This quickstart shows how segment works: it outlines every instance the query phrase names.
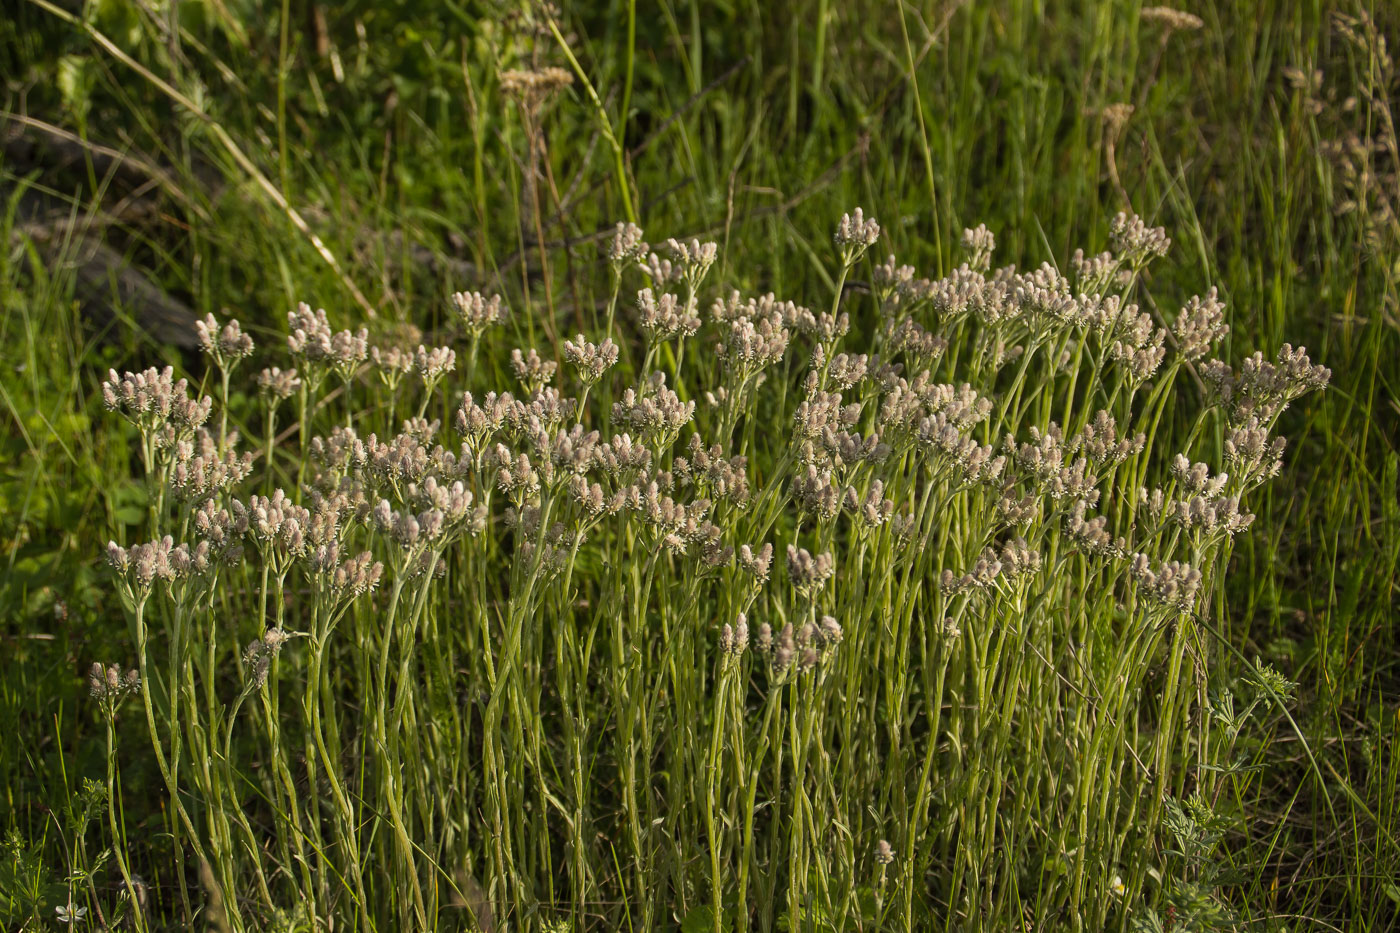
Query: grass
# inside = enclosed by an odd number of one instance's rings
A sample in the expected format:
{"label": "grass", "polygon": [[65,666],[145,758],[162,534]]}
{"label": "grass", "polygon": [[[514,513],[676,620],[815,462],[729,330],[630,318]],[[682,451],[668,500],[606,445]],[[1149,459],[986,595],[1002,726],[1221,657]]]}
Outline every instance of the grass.
{"label": "grass", "polygon": [[[62,174],[0,164],[9,200],[2,267],[4,581],[3,830],[13,832],[0,867],[0,914],[10,926],[53,924],[56,906],[91,905],[84,924],[123,909],[117,853],[144,882],[151,928],[188,925],[298,925],[296,891],[350,925],[419,923],[410,879],[439,882],[441,927],[483,917],[527,928],[570,916],[578,929],[738,923],[738,868],[760,929],[808,907],[803,924],[892,929],[1167,925],[1247,929],[1393,929],[1397,925],[1395,581],[1400,548],[1394,365],[1400,353],[1395,220],[1384,201],[1397,164],[1388,106],[1397,85],[1375,41],[1349,39],[1335,17],[1367,14],[1392,39],[1397,23],[1382,3],[1212,3],[1193,8],[1204,26],[1167,34],[1132,3],[1082,4],[610,5],[509,22],[476,5],[349,4],[307,28],[272,3],[181,4],[178,21],[139,6],[100,6],[85,29],[45,4],[24,4],[0,31],[9,127],[20,114],[166,167],[154,211],[131,210],[132,177],[97,157]],[[843,276],[828,239],[835,218],[858,203],[883,223],[879,247],[936,279],[962,261],[961,229],[983,222],[998,234],[997,260],[1025,269],[1104,248],[1112,215],[1129,207],[1169,232],[1175,246],[1135,284],[1135,300],[1162,319],[1213,284],[1226,302],[1228,361],[1293,342],[1333,370],[1332,386],[1289,407],[1278,427],[1289,443],[1284,473],[1247,502],[1257,519],[1221,557],[1189,636],[1194,652],[1144,651],[1120,714],[1097,723],[1078,691],[1103,680],[1072,665],[1070,618],[1054,617],[1036,657],[990,665],[968,623],[944,680],[937,572],[976,558],[978,501],[933,524],[952,540],[905,565],[887,535],[870,566],[905,574],[906,596],[867,602],[843,571],[856,537],[831,531],[839,584],[824,597],[847,631],[821,693],[769,691],[763,662],[721,663],[714,627],[738,611],[742,587],[704,584],[685,562],[636,560],[612,530],[580,551],[576,606],[558,582],[540,592],[518,585],[512,532],[496,528],[455,552],[440,593],[407,605],[403,623],[441,651],[396,654],[364,604],[330,648],[330,703],[304,697],[317,639],[294,639],[269,690],[248,694],[225,774],[183,797],[186,807],[223,806],[230,854],[205,878],[157,763],[140,700],[127,700],[116,719],[114,795],[107,800],[107,725],[85,682],[91,660],[137,661],[137,638],[101,552],[107,540],[147,541],[152,504],[134,433],[101,409],[105,373],[168,363],[216,396],[218,370],[142,336],[135,306],[104,327],[84,318],[73,298],[84,235],[115,246],[198,312],[238,316],[265,351],[281,346],[286,312],[304,297],[384,345],[413,328],[431,345],[452,337],[451,291],[501,292],[515,312],[448,381],[454,391],[512,388],[508,349],[529,346],[553,360],[574,332],[601,339],[613,280],[598,250],[631,210],[653,239],[696,235],[720,246],[700,304],[733,287],[825,310],[843,290],[853,353],[879,340],[869,263]],[[779,556],[751,625],[793,617],[780,546],[820,529],[789,505],[783,450],[810,344],[795,336],[786,369],[761,389],[772,406],[737,419],[757,501],[771,495]],[[387,715],[403,695],[367,679],[357,643],[422,669],[418,713],[449,718],[407,790],[360,743],[390,741]],[[227,702],[241,693],[237,661],[278,592],[254,578],[218,587],[228,609],[187,623],[219,634],[212,668],[175,665]],[[1152,436],[1151,486],[1178,448],[1221,469],[1222,419],[1198,421],[1202,386],[1184,369]],[[318,792],[323,820],[289,812],[332,749],[301,755],[303,711],[334,714],[344,735],[346,793]],[[321,436],[349,417],[383,437],[417,409],[407,394],[395,413],[367,380],[329,401],[306,425]],[[627,298],[644,280],[631,271],[614,334],[623,361],[591,395],[593,428],[648,355]],[[697,662],[673,667],[652,641],[633,674],[609,625],[650,612]],[[502,72],[540,65],[567,67],[576,83],[534,112],[499,93]],[[716,384],[706,336],[654,360],[690,400]],[[296,488],[302,455],[295,430],[237,495]],[[226,407],[248,450],[260,451],[265,422],[246,371]],[[1081,839],[1056,800],[1058,781],[1113,813]],[[742,766],[761,754],[754,854],[744,856]],[[1103,663],[1126,657],[1106,605],[1082,612]],[[1009,703],[1001,719],[951,701],[961,681]],[[1164,756],[1137,808],[1130,750]],[[861,612],[920,633],[861,642]],[[1056,760],[1035,742],[1080,735],[1095,752]],[[1061,604],[1085,579],[1043,573],[1048,603]],[[37,223],[19,211],[22,191],[43,192],[56,212]],[[1080,387],[1033,382],[1058,412]],[[364,914],[345,891],[360,891],[344,852],[360,845]],[[1359,172],[1336,151],[1351,136],[1368,142]],[[492,826],[509,826],[511,873],[490,843]],[[399,590],[393,565],[373,602],[381,615]],[[1257,657],[1297,686],[1284,703],[1281,682],[1254,672]],[[449,426],[455,404],[441,389],[431,411]],[[1014,370],[977,388],[1007,398]],[[922,829],[912,799],[938,801]],[[1192,807],[1190,791],[1209,788],[1210,813]],[[888,868],[874,859],[880,837],[894,847]],[[211,891],[250,892],[220,909]],[[969,378],[951,359],[937,381]],[[1012,600],[1007,619],[1041,618]],[[656,711],[627,702],[640,684]],[[219,819],[194,815],[198,839]],[[263,865],[239,847],[265,843]],[[150,650],[166,664],[164,628]]]}

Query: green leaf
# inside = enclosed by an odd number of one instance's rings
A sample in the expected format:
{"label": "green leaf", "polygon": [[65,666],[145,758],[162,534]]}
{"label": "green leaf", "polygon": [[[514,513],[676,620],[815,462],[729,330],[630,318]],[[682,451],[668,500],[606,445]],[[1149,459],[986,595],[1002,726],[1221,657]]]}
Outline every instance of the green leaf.
{"label": "green leaf", "polygon": [[714,929],[714,916],[712,907],[708,905],[696,907],[689,911],[682,921],[681,926],[682,933],[708,933]]}

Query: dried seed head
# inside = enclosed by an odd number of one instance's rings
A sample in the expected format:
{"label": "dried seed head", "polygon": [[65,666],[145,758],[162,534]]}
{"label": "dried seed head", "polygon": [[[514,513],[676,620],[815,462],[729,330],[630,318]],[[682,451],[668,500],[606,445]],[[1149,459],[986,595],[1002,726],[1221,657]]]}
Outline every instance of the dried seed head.
{"label": "dried seed head", "polygon": [[406,486],[404,492],[404,499],[418,508],[437,510],[442,513],[443,519],[448,525],[454,525],[466,519],[470,513],[473,500],[473,495],[462,480],[440,481],[437,476],[429,475],[420,483],[411,483]]}
{"label": "dried seed head", "polygon": [[777,684],[785,681],[799,659],[797,643],[792,624],[787,622],[781,631],[775,635],[767,623],[763,623],[760,627],[757,646],[768,663],[770,682]]}
{"label": "dried seed head", "polygon": [[[1066,454],[1062,431],[1057,423],[1051,421],[1043,432],[1036,426],[1030,427],[1031,441],[1018,444],[1012,434],[1006,434],[1001,445],[1016,467],[1039,485],[1046,483],[1058,474],[1063,465]],[[948,430],[938,417],[925,421],[920,430],[920,438],[929,444],[938,445],[943,442]],[[943,428],[940,436],[930,432],[929,427]]]}
{"label": "dried seed head", "polygon": [[729,321],[723,338],[716,346],[717,355],[735,373],[740,384],[761,369],[781,359],[785,353],[790,340],[790,332],[783,326],[780,316],[776,314],[752,318],[744,317]]}
{"label": "dried seed head", "polygon": [[1147,339],[1141,342],[1123,340],[1115,341],[1110,348],[1110,357],[1122,365],[1128,380],[1135,387],[1139,386],[1154,375],[1160,367],[1165,358],[1165,330],[1158,329]]}
{"label": "dried seed head", "polygon": [[998,501],[996,508],[999,519],[1005,525],[1011,527],[1023,527],[1033,522],[1039,515],[1040,500],[1034,495],[1017,496],[1012,488],[1008,487]]}
{"label": "dried seed head", "polygon": [[1255,516],[1241,509],[1239,496],[1212,497],[1196,495],[1167,502],[1167,517],[1188,529],[1203,531],[1210,536],[1221,535],[1229,537],[1248,528],[1253,522]]}
{"label": "dried seed head", "polygon": [[557,430],[552,435],[544,431],[532,432],[528,438],[541,462],[548,465],[549,469],[545,477],[548,482],[565,482],[570,474],[583,475],[595,465],[601,446],[598,431],[585,432],[582,425],[575,424],[570,430]]}
{"label": "dried seed head", "polygon": [[827,372],[828,378],[838,391],[847,391],[866,378],[869,371],[870,357],[864,354],[857,355],[841,353],[833,357],[828,364]]}
{"label": "dried seed head", "polygon": [[1193,463],[1183,454],[1178,453],[1173,459],[1170,470],[1171,474],[1181,486],[1182,490],[1187,494],[1213,496],[1219,495],[1225,488],[1229,481],[1229,475],[1223,473],[1212,476],[1208,465],[1200,462]]}
{"label": "dried seed head", "polygon": [[860,420],[861,406],[858,402],[843,406],[841,393],[819,391],[814,388],[798,406],[794,418],[796,425],[796,438],[801,439],[820,440],[825,430],[842,431],[855,424]]}
{"label": "dried seed head", "polygon": [[241,562],[243,555],[242,539],[248,529],[248,518],[246,508],[235,500],[230,509],[219,508],[213,499],[208,499],[192,515],[194,527],[201,540],[196,549],[205,548],[200,552],[201,558],[235,567]]}
{"label": "dried seed head", "polygon": [[771,291],[757,298],[744,299],[737,290],[731,290],[727,296],[715,300],[710,309],[711,318],[717,323],[724,324],[736,321],[747,320],[756,324],[762,321],[769,321],[773,326],[791,328],[811,317],[811,312],[789,301],[779,301]]}
{"label": "dried seed head", "polygon": [[598,455],[599,466],[603,472],[618,479],[619,483],[628,483],[633,481],[650,467],[652,456],[650,451],[642,444],[634,440],[629,434],[623,433],[614,436],[599,448]]}
{"label": "dried seed head", "polygon": [[465,436],[464,458],[475,462],[488,448],[488,444],[506,425],[517,402],[509,393],[488,393],[479,405],[470,392],[463,393],[462,402],[455,419],[456,429]]}
{"label": "dried seed head", "polygon": [[1011,294],[1016,314],[1029,325],[1037,336],[1048,337],[1066,327],[1083,322],[1083,309],[1073,293],[1070,281],[1049,263],[1043,263],[1035,271],[1014,277]]}
{"label": "dried seed head", "polygon": [[496,468],[496,485],[518,505],[538,494],[540,486],[540,479],[529,458],[524,452],[514,456],[503,444],[497,444],[493,454],[494,464]]}
{"label": "dried seed head", "polygon": [[924,454],[931,456],[938,465],[951,468],[963,483],[994,483],[999,480],[1007,460],[1006,456],[996,456],[992,445],[979,445],[972,439],[966,436],[950,421],[945,413],[940,412],[921,421],[916,436]]}
{"label": "dried seed head", "polygon": [[396,391],[404,376],[413,370],[415,361],[413,354],[395,346],[384,348],[376,346],[370,348],[370,360],[377,375],[391,393]]}
{"label": "dried seed head", "polygon": [[548,432],[554,431],[567,422],[573,421],[577,406],[577,400],[561,396],[558,390],[550,387],[544,387],[533,393],[528,402],[517,402],[510,413],[510,426],[516,432],[522,434],[541,428]]}
{"label": "dried seed head", "polygon": [[590,518],[597,518],[612,511],[610,507],[611,502],[605,494],[600,484],[596,482],[590,485],[583,475],[571,475],[568,481],[567,488],[570,497],[582,510]]}
{"label": "dried seed head", "polygon": [[996,327],[1011,309],[1010,282],[997,280],[989,281],[983,273],[964,265],[956,269],[948,276],[935,282],[912,279],[900,286],[896,293],[898,310],[910,311],[926,303],[931,305],[943,326],[953,325],[972,314],[989,327]]}
{"label": "dried seed head", "polygon": [[368,358],[368,330],[363,328],[358,331],[345,330],[337,332],[332,336],[330,353],[328,358],[331,368],[343,381],[348,382],[353,378],[359,367]]}
{"label": "dried seed head", "polygon": [[[328,438],[317,437],[312,439],[308,447],[308,453],[311,459],[323,467],[336,473],[342,473],[361,470],[368,461],[368,449],[365,443],[359,439],[353,428],[337,426]],[[371,441],[378,443],[372,434]]]}
{"label": "dried seed head", "polygon": [[725,459],[720,445],[714,445],[706,449],[699,435],[693,433],[687,446],[689,457],[676,457],[673,461],[672,472],[682,485],[694,485],[702,494],[715,501],[726,501],[736,504],[743,504],[748,500],[750,489],[746,472],[747,458],[742,456]]}
{"label": "dried seed head", "polygon": [[951,595],[973,591],[979,591],[991,586],[1002,573],[1003,565],[995,548],[988,547],[981,554],[971,569],[960,576],[955,575],[951,570],[944,570],[940,578],[940,588]]}
{"label": "dried seed head", "polygon": [[430,444],[438,434],[441,428],[441,421],[437,419],[429,419],[425,417],[417,416],[403,420],[401,427],[401,434],[406,435],[424,445]]}
{"label": "dried seed head", "polygon": [[925,329],[911,318],[903,318],[896,323],[888,330],[887,341],[890,354],[902,354],[907,362],[909,371],[914,372],[931,368],[947,349],[948,343],[946,339]]}
{"label": "dried seed head", "polygon": [[879,463],[885,461],[891,453],[891,446],[883,442],[877,432],[863,437],[853,432],[839,432],[828,429],[823,430],[821,437],[821,447],[831,459],[831,464],[838,469],[860,463]]}
{"label": "dried seed head", "polygon": [[389,540],[396,544],[407,554],[414,557],[420,547],[436,543],[445,533],[447,526],[446,516],[442,510],[430,508],[417,514],[406,508],[396,511],[387,500],[380,500],[372,512],[371,517],[377,529]]}
{"label": "dried seed head", "polygon": [[980,396],[967,382],[955,387],[947,384],[930,385],[926,374],[922,374],[910,387],[920,398],[928,413],[945,415],[950,423],[960,430],[966,430],[986,419],[993,408],[991,399]]}
{"label": "dried seed head", "polygon": [[573,81],[572,73],[560,67],[549,66],[536,70],[527,70],[519,69],[502,72],[500,76],[500,91],[506,96],[516,99],[528,110],[533,111],[556,92],[571,85]]}
{"label": "dried seed head", "polygon": [[1155,23],[1161,25],[1165,30],[1167,35],[1174,31],[1192,31],[1200,29],[1203,25],[1203,20],[1195,14],[1165,6],[1153,6],[1141,9],[1139,13],[1140,19],[1146,23]]}
{"label": "dried seed head", "polygon": [[[825,355],[834,346],[835,342],[848,333],[850,326],[849,314],[843,312],[836,314],[825,312],[818,314],[804,312],[794,323],[795,328],[821,345],[820,349]],[[817,360],[819,365],[823,360]]]}
{"label": "dried seed head", "polygon": [[817,636],[824,650],[828,653],[843,641],[843,631],[841,626],[833,616],[827,615],[820,620]]}
{"label": "dried seed head", "polygon": [[177,567],[170,561],[175,549],[174,541],[169,535],[161,539],[124,548],[112,541],[108,543],[105,555],[107,562],[117,574],[121,583],[129,588],[138,599],[143,599],[157,581],[171,582],[177,578]]}

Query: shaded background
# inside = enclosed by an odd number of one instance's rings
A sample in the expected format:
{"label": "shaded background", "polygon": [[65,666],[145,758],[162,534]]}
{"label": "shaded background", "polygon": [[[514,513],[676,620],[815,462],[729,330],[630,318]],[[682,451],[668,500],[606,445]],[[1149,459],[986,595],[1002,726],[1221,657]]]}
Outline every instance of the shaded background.
{"label": "shaded background", "polygon": [[[1397,796],[1400,677],[1395,628],[1400,526],[1396,457],[1400,344],[1396,70],[1389,56],[1400,14],[1380,2],[1192,2],[1202,27],[1186,28],[1129,0],[1098,3],[642,2],[631,34],[623,0],[561,6],[557,38],[529,8],[479,2],[182,0],[77,3],[6,0],[0,23],[0,444],[0,834],[15,828],[24,843],[5,850],[0,885],[28,858],[45,879],[61,877],[63,843],[50,828],[99,758],[81,672],[127,636],[98,556],[113,529],[142,521],[145,495],[104,433],[97,387],[106,371],[184,359],[194,314],[236,314],[263,344],[277,340],[297,299],[327,307],[335,324],[434,332],[453,289],[501,290],[517,306],[520,337],[548,347],[607,297],[598,241],[631,208],[652,239],[697,235],[720,241],[723,285],[805,301],[830,294],[824,239],[839,213],[859,204],[883,223],[882,249],[934,276],[947,269],[962,228],[985,222],[998,236],[997,262],[1027,266],[1105,244],[1108,218],[1129,207],[1169,231],[1174,249],[1153,271],[1153,294],[1179,300],[1215,284],[1228,303],[1230,360],[1297,342],[1334,371],[1332,388],[1288,413],[1280,432],[1292,440],[1285,475],[1261,492],[1258,523],[1237,541],[1227,584],[1230,639],[1244,654],[1268,659],[1301,685],[1292,723],[1278,716],[1272,741],[1248,749],[1262,767],[1227,847],[1242,879],[1229,898],[1258,917],[1301,914],[1348,929],[1396,929],[1400,904]],[[597,93],[596,103],[580,83],[530,109],[500,93],[501,73],[514,68],[570,65],[565,44]],[[1318,758],[1322,779],[1307,765],[1302,737]]]}

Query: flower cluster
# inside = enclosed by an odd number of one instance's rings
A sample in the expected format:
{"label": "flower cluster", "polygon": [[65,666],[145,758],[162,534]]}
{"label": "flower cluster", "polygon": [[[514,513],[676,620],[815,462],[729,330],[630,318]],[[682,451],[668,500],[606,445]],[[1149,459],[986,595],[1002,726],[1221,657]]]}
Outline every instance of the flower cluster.
{"label": "flower cluster", "polygon": [[253,339],[242,331],[240,323],[236,320],[232,320],[221,328],[213,314],[208,314],[203,319],[196,322],[196,333],[201,350],[210,356],[219,368],[230,372],[239,362],[253,353],[254,345]]}
{"label": "flower cluster", "polygon": [[[1158,684],[1163,632],[1184,633],[1207,611],[1232,548],[1253,524],[1252,495],[1284,467],[1279,413],[1331,377],[1300,348],[1247,357],[1238,369],[1212,356],[1228,333],[1226,309],[1214,288],[1182,303],[1148,293],[1164,279],[1143,274],[1171,245],[1163,230],[1125,212],[1111,221],[1109,250],[1023,269],[992,267],[997,240],[984,225],[963,231],[960,263],[935,279],[891,256],[856,271],[880,239],[880,224],[855,209],[835,229],[831,303],[818,306],[706,284],[720,264],[716,244],[673,238],[653,253],[635,224],[616,225],[595,274],[608,288],[608,332],[513,348],[503,298],[454,293],[442,332],[333,330],[325,311],[302,304],[289,315],[285,352],[255,377],[265,435],[257,457],[228,428],[228,374],[254,350],[237,322],[201,321],[200,340],[224,386],[218,431],[204,427],[214,408],[170,368],[108,376],[105,404],[140,427],[150,495],[146,543],[106,548],[117,591],[139,633],[143,673],[161,635],[193,681],[150,678],[174,699],[146,706],[151,717],[189,717],[158,725],[156,750],[191,756],[162,735],[198,736],[198,716],[215,722],[217,765],[162,769],[198,783],[239,753],[240,706],[220,704],[220,662],[239,669],[270,804],[257,821],[243,819],[237,794],[207,793],[218,859],[273,824],[275,850],[293,866],[267,886],[297,890],[300,875],[346,885],[328,904],[373,903],[354,890],[375,858],[408,884],[430,876],[417,833],[448,812],[484,814],[488,833],[512,844],[487,847],[496,898],[523,897],[529,861],[519,814],[557,807],[564,844],[582,857],[605,823],[631,851],[642,901],[659,872],[650,825],[707,839],[716,905],[746,903],[727,881],[724,858],[747,858],[741,808],[771,797],[784,829],[758,850],[804,884],[822,828],[840,819],[863,852],[829,864],[876,872],[879,898],[896,852],[878,836],[896,803],[909,827],[898,884],[925,877],[931,793],[1005,794],[981,776],[981,755],[1003,767],[1049,748],[1101,742],[1101,720],[1135,714],[1134,697]],[[1062,701],[1104,670],[1117,680],[1093,698],[1106,714],[1041,720],[1036,734],[1004,726],[1011,704]],[[1110,742],[1146,743],[1155,769],[1179,760],[1183,694],[1169,692],[1153,730],[1117,729]],[[890,780],[914,783],[849,805],[813,782],[837,772],[867,790],[888,755]],[[994,838],[997,797],[988,807],[947,806],[947,838]],[[142,686],[134,675],[94,665],[89,686],[108,714]],[[1049,826],[1091,805],[1092,781],[1032,800]],[[539,72],[504,74],[503,86],[531,108],[564,82]],[[581,898],[614,882],[588,873],[583,859],[562,859]],[[377,759],[348,789],[337,756],[347,749]],[[320,807],[293,806],[302,772],[327,786]],[[1191,424],[1178,383],[1209,388],[1203,419]],[[665,813],[657,802],[699,788],[707,805]],[[1131,766],[1111,770],[1122,801],[1145,787]],[[588,754],[605,773],[597,788],[569,778]],[[701,725],[710,742],[656,742],[663,729],[688,737]],[[294,398],[297,424],[277,434],[277,412]],[[751,727],[753,674],[769,687]],[[407,919],[418,908],[395,889],[386,895]],[[942,750],[976,737],[974,758]],[[222,864],[220,880],[257,877]],[[250,899],[230,891],[231,912]]]}

